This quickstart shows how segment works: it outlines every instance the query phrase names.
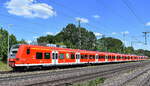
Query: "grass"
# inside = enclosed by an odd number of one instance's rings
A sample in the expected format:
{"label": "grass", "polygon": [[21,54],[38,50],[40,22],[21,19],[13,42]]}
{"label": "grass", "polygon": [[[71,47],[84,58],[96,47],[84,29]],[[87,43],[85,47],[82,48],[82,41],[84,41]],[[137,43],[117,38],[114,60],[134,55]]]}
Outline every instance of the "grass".
{"label": "grass", "polygon": [[1,61],[0,62],[0,71],[9,71],[13,69],[9,67],[8,68],[7,64]]}
{"label": "grass", "polygon": [[103,78],[97,78],[94,80],[92,80],[82,83],[71,85],[74,86],[95,86],[99,85],[104,82],[105,79]]}

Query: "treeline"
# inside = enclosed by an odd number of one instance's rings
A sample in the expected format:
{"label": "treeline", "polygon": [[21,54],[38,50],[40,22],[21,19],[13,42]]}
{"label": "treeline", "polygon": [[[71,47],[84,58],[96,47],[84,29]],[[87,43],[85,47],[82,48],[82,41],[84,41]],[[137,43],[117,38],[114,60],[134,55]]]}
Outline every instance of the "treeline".
{"label": "treeline", "polygon": [[93,32],[89,31],[85,28],[81,27],[80,28],[73,24],[69,24],[65,27],[64,27],[62,31],[55,35],[52,35],[42,36],[38,38],[37,37],[37,41],[40,45],[40,43],[50,43],[54,44],[65,45],[69,48],[82,49],[98,51],[107,52],[122,53],[126,54],[130,54],[143,55],[150,56],[150,51],[141,49],[136,50],[132,47],[126,47],[120,39],[109,37],[103,37],[99,39],[97,39]]}
{"label": "treeline", "polygon": [[[0,28],[0,60],[6,61],[7,57],[8,45],[8,31],[4,30],[6,29]],[[9,43],[10,47],[15,44],[23,44],[21,43],[25,44],[26,43],[25,40],[21,39],[23,40],[17,40],[17,39],[13,34],[9,34]]]}
{"label": "treeline", "polygon": [[82,27],[80,28],[77,27],[73,24],[69,24],[64,28],[63,29],[63,30],[54,36],[52,35],[42,36],[38,38],[37,37],[37,42],[40,43],[49,43],[56,44],[65,45],[69,48],[82,49],[89,49],[93,50],[96,49],[96,38],[93,32],[89,31]]}
{"label": "treeline", "polygon": [[[69,24],[61,30],[59,33],[55,35],[51,35],[41,36],[38,38],[37,39],[37,43],[40,44],[48,43],[51,44],[65,45],[69,48],[80,49],[92,50],[97,51],[108,52],[123,53],[128,54],[145,55],[150,57],[150,51],[141,49],[136,50],[132,47],[126,47],[120,39],[109,37],[103,37],[99,39],[98,40],[92,31],[88,31],[86,28],[80,27],[80,28],[73,24]],[[2,60],[6,60],[7,56],[7,53],[8,33],[5,29],[1,28],[0,31],[0,59]],[[15,44],[25,44],[28,43],[24,40],[23,39],[19,41],[16,38],[12,33],[10,36],[9,34],[10,40],[10,46],[14,45]],[[36,44],[35,41],[34,44]]]}

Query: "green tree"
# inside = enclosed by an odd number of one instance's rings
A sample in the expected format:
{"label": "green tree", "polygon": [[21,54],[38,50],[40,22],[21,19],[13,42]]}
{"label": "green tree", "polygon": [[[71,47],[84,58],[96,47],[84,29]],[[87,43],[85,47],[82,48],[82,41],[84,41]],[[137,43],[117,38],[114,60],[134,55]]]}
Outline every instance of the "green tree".
{"label": "green tree", "polygon": [[7,45],[8,41],[7,43],[8,37],[8,32],[2,28],[0,30],[0,57],[2,60],[6,60],[7,56]]}
{"label": "green tree", "polygon": [[97,40],[97,47],[99,51],[103,51],[114,52],[122,52],[123,50],[123,46],[124,48],[122,41],[118,39],[110,37],[104,37],[102,38]]}
{"label": "green tree", "polygon": [[9,36],[10,47],[15,44],[17,44],[17,40],[15,36],[12,34]]}
{"label": "green tree", "polygon": [[[8,45],[8,33],[5,29],[1,28],[0,31],[0,58],[4,61],[6,61],[7,57]],[[15,44],[17,44],[17,40],[15,36],[12,34],[10,35],[9,36],[9,43],[10,47]]]}
{"label": "green tree", "polygon": [[78,30],[74,24],[69,24],[64,28],[63,29],[63,30],[55,36],[55,40],[58,42],[62,42],[66,45],[68,46],[66,47],[75,48],[76,48],[76,44],[78,41],[77,36],[78,38],[78,33],[77,35],[78,31]]}
{"label": "green tree", "polygon": [[128,54],[134,54],[134,48],[132,47],[125,47],[124,50],[125,53]]}
{"label": "green tree", "polygon": [[[79,28],[77,27],[73,24],[69,24],[64,28],[63,29],[63,30],[55,36],[56,43],[57,42],[63,42],[66,46],[67,44],[67,47],[71,48],[86,49],[93,49],[91,50],[95,49],[96,39],[96,38],[93,32],[89,31],[82,27]],[[81,43],[81,47],[80,45]]]}
{"label": "green tree", "polygon": [[48,35],[46,36],[42,36],[38,38],[37,37],[37,41],[40,45],[40,43],[55,43],[54,36],[52,35]]}
{"label": "green tree", "polygon": [[23,39],[19,40],[21,41],[17,41],[18,44],[27,44],[27,42]]}

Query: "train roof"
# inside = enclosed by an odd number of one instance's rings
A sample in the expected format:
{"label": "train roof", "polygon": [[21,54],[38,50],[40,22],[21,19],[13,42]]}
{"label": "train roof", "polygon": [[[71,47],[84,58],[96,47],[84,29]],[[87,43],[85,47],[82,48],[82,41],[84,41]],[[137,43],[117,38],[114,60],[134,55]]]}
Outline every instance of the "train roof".
{"label": "train roof", "polygon": [[[93,55],[93,53],[101,55],[106,55],[117,56],[121,56],[125,57],[129,56],[134,57],[140,57],[136,55],[126,54],[114,53],[108,52],[104,52],[94,51],[84,50],[76,49],[64,48],[56,47],[44,46],[34,45],[22,44],[18,44],[21,46],[32,48],[40,48],[49,50],[49,49],[63,51],[69,51],[73,53],[73,52],[86,53],[92,53]],[[143,57],[148,57],[146,56],[140,56]]]}

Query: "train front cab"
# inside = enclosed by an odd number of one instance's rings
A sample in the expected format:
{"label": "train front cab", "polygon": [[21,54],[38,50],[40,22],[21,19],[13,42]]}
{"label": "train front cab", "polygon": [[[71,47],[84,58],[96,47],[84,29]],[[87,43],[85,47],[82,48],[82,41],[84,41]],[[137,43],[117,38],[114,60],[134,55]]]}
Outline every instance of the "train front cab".
{"label": "train front cab", "polygon": [[19,60],[18,53],[20,45],[19,44],[17,45],[13,45],[10,50],[9,55],[8,62],[10,63],[8,63],[10,67],[14,68],[15,67],[18,60]]}

